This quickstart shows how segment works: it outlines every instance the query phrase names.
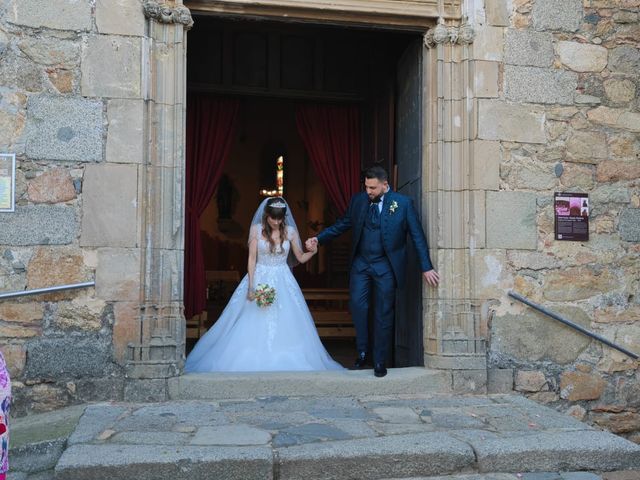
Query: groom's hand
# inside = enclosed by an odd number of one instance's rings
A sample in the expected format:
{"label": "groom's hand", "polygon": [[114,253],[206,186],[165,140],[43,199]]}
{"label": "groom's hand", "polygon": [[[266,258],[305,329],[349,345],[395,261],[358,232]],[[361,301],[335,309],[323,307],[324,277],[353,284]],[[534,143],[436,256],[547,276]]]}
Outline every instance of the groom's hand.
{"label": "groom's hand", "polygon": [[312,237],[308,239],[307,239],[305,243],[305,246],[308,251],[317,251],[318,243],[318,241],[317,237]]}
{"label": "groom's hand", "polygon": [[437,286],[440,280],[439,274],[434,270],[432,268],[432,270],[425,272],[423,272],[423,276],[428,285],[433,286],[433,287]]}

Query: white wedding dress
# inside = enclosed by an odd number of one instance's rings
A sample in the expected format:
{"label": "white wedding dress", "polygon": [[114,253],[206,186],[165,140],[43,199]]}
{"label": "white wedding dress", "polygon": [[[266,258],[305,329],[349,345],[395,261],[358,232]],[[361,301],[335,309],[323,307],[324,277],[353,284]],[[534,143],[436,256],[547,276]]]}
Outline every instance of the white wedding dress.
{"label": "white wedding dress", "polygon": [[291,241],[285,240],[279,253],[271,254],[268,240],[259,237],[254,285],[267,284],[276,289],[276,298],[272,305],[260,308],[255,301],[247,300],[248,276],[244,277],[216,323],[198,342],[187,358],[185,368],[186,372],[221,372],[343,370],[342,366],[333,360],[322,345],[302,293],[287,263]]}

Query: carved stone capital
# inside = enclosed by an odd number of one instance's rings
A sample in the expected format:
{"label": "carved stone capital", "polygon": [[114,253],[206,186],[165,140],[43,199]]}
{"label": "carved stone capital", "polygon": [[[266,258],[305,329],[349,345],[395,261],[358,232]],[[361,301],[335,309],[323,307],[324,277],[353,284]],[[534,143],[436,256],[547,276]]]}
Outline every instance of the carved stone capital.
{"label": "carved stone capital", "polygon": [[428,30],[424,36],[424,43],[428,48],[432,48],[438,45],[447,43],[454,44],[467,45],[473,42],[475,33],[473,27],[467,23],[466,17],[460,26],[453,25],[447,26],[443,18],[440,17],[436,26]]}
{"label": "carved stone capital", "polygon": [[182,24],[188,31],[193,25],[193,20],[189,9],[183,6],[174,7],[174,8],[161,4],[154,0],[145,0],[143,5],[144,13],[147,18],[153,19],[160,23],[169,24]]}

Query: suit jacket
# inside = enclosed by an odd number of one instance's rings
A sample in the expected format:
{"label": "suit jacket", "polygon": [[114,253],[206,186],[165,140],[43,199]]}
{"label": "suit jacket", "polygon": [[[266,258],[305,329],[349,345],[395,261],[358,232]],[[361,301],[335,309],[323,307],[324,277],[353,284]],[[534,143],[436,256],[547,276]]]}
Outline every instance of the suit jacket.
{"label": "suit jacket", "polygon": [[[421,270],[425,272],[433,269],[429,255],[427,241],[411,199],[390,189],[384,196],[380,222],[384,250],[393,270],[397,285],[401,288],[404,284],[407,260],[406,242],[408,233],[411,237],[417,252]],[[344,216],[337,220],[335,224],[325,229],[317,236],[319,243],[323,244],[339,236],[353,227],[353,233],[351,249],[351,264],[355,257],[370,204],[369,197],[364,191],[354,195]]]}

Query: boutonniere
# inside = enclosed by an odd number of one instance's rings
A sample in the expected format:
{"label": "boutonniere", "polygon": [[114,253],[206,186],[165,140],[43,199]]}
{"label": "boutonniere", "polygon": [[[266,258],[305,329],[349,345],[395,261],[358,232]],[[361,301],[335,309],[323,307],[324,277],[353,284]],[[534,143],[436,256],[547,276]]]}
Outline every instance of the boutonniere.
{"label": "boutonniere", "polygon": [[389,207],[389,210],[391,214],[395,213],[395,211],[398,207],[398,203],[394,200]]}

